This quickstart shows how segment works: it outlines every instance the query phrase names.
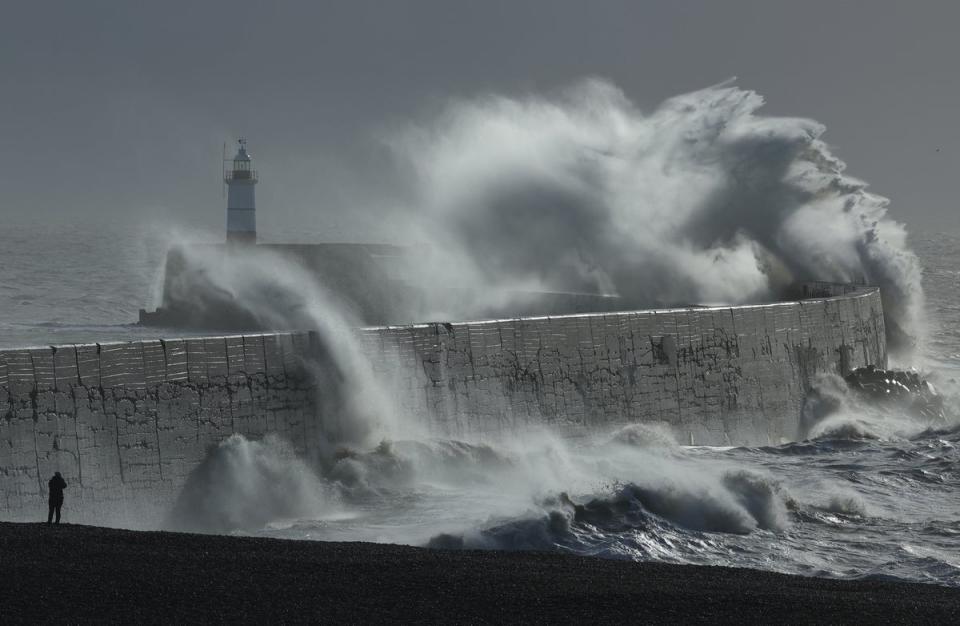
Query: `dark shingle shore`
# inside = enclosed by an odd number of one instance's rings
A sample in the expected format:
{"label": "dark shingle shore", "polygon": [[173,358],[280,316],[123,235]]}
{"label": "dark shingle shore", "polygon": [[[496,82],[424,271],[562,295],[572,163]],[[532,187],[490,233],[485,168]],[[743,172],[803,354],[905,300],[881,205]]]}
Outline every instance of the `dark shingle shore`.
{"label": "dark shingle shore", "polygon": [[607,623],[666,622],[904,622],[955,623],[960,616],[960,590],[938,586],[874,581],[842,581],[781,575],[754,570],[628,562],[540,553],[454,552],[391,545],[297,541],[119,530],[85,526],[0,523],[0,615],[3,622],[290,622],[603,622]]}

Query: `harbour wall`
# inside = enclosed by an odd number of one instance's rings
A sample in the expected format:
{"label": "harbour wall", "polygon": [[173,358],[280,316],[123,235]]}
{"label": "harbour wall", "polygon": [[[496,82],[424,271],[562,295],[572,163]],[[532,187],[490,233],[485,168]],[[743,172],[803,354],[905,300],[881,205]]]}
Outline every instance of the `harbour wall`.
{"label": "harbour wall", "polygon": [[68,346],[0,351],[0,520],[38,519],[46,513],[47,480],[59,470],[67,482],[68,520],[141,527],[156,527],[175,500],[191,472],[203,461],[209,448],[236,432],[255,439],[272,432],[292,442],[298,453],[308,453],[308,442],[315,441],[314,384],[304,361],[311,352],[309,333],[198,338]]}
{"label": "harbour wall", "polygon": [[750,306],[707,307],[372,328],[360,331],[364,353],[378,356],[371,362],[380,379],[390,385],[399,410],[432,432],[448,436],[491,439],[545,426],[568,437],[587,435],[634,422],[658,422],[668,426],[681,442],[701,445],[776,444],[797,438],[802,401],[817,375],[826,371],[843,375],[860,366],[886,364],[885,327],[879,289],[820,283],[804,285],[804,291],[820,294],[812,299]]}
{"label": "harbour wall", "polygon": [[[545,426],[567,437],[583,436],[635,422],[659,422],[671,428],[681,442],[713,445],[777,443],[797,437],[804,394],[820,372],[844,374],[859,366],[886,364],[884,323],[879,291],[873,288],[821,290],[815,299],[752,306],[692,308],[357,329],[357,340],[398,411],[436,436],[491,439]],[[254,439],[273,433],[290,441],[298,453],[309,456],[317,444],[323,421],[316,411],[319,388],[311,372],[322,365],[320,338],[314,333],[299,332],[68,346],[0,351],[0,519],[38,519],[45,513],[46,481],[59,470],[68,482],[68,520],[156,528],[211,447],[235,433]]]}

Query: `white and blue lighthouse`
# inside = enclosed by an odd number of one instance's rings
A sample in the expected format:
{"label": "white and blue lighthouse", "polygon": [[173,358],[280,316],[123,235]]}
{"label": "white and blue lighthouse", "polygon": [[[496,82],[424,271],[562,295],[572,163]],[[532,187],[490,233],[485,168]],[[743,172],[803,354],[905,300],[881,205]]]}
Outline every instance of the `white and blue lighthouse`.
{"label": "white and blue lighthouse", "polygon": [[227,186],[227,243],[236,243],[255,244],[256,240],[255,187],[258,180],[256,171],[252,169],[251,157],[246,148],[246,140],[241,138],[238,142],[239,146],[236,154],[225,170],[224,179]]}

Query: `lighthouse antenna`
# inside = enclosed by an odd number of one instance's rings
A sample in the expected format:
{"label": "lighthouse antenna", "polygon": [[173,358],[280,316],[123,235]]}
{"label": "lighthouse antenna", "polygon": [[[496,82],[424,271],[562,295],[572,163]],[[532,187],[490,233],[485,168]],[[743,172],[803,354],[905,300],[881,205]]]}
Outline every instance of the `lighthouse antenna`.
{"label": "lighthouse antenna", "polygon": [[226,146],[227,146],[226,142],[223,142],[222,151],[222,159],[221,163],[222,171],[221,177],[222,187],[222,197],[225,198],[227,193],[226,172]]}

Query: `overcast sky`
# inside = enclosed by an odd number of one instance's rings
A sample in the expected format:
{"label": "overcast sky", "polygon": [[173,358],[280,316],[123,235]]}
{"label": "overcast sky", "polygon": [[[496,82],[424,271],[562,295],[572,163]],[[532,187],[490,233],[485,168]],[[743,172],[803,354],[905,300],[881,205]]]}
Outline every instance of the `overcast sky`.
{"label": "overcast sky", "polygon": [[241,133],[248,138],[260,177],[257,215],[263,230],[330,230],[333,239],[370,226],[364,214],[384,202],[381,190],[390,188],[388,158],[380,139],[411,120],[423,120],[450,98],[552,91],[587,76],[607,77],[646,111],[667,97],[737,76],[739,85],[765,95],[769,114],[811,117],[827,125],[825,139],[849,165],[849,172],[892,200],[891,213],[915,229],[960,228],[955,188],[960,168],[959,3],[946,1],[730,0],[607,1],[537,0],[451,0],[159,2],[7,0],[0,25],[0,219],[29,215],[69,215],[93,222],[121,215],[174,221],[188,227],[222,228],[223,202],[219,180],[221,143]]}

